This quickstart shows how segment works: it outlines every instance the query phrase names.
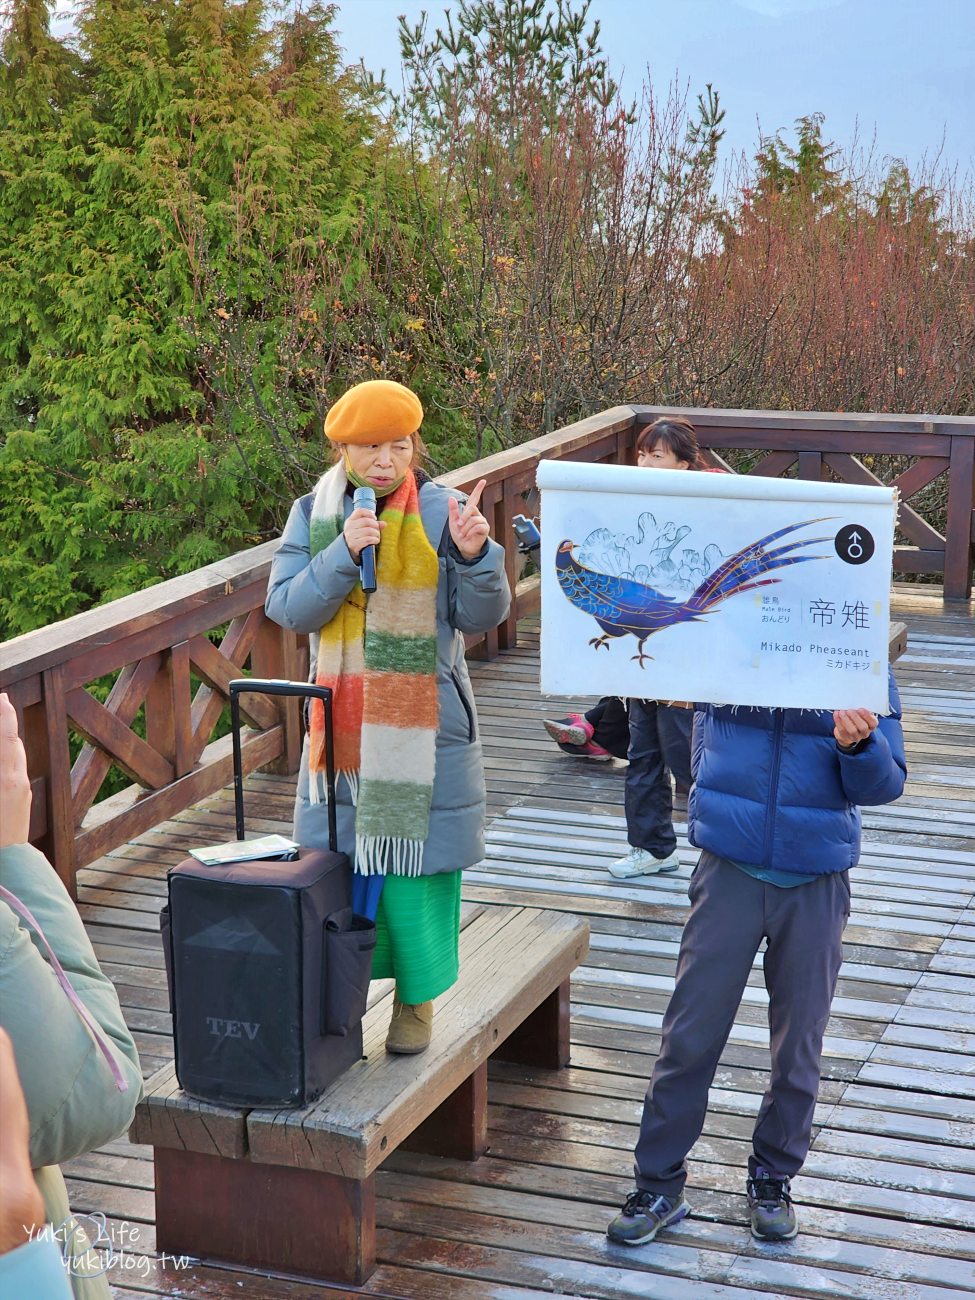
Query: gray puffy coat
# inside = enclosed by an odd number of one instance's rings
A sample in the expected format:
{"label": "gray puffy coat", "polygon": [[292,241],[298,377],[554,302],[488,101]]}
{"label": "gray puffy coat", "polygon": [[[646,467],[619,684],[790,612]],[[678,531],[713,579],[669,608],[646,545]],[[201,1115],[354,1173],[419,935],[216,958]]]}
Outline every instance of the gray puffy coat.
{"label": "gray puffy coat", "polygon": [[[464,500],[462,494],[426,480],[419,489],[420,514],[430,543],[438,553],[440,569],[437,597],[437,669],[439,720],[429,831],[422,863],[422,874],[427,875],[469,867],[484,857],[485,786],[475,707],[464,654],[464,633],[479,633],[497,625],[507,614],[511,600],[502,547],[490,539],[480,557],[466,563],[446,531],[449,496]],[[329,547],[312,558],[308,547],[313,493],[295,502],[273,561],[265,607],[268,617],[286,628],[310,635],[313,672],[317,656],[317,633],[332,617],[359,580],[360,572],[341,533]],[[294,837],[305,846],[327,847],[327,806],[308,802],[307,739],[303,750],[297,788]],[[336,805],[339,848],[353,855],[355,813],[347,783],[339,777]],[[352,510],[351,498],[346,496],[346,517]]]}

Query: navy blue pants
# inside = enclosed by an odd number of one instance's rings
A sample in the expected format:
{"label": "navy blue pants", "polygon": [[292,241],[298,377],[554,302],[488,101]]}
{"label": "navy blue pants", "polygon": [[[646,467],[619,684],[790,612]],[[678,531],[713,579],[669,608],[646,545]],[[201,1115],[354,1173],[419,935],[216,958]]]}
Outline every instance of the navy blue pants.
{"label": "navy blue pants", "polygon": [[686,1179],[685,1158],[701,1133],[707,1111],[708,1091],[735,1018],[756,952],[765,938],[764,977],[769,996],[771,1076],[753,1132],[753,1156],[750,1163],[789,1178],[801,1168],[808,1150],[820,1077],[822,1043],[842,956],[842,934],[851,908],[848,872],[837,872],[794,887],[782,888],[760,882],[705,850],[692,876],[689,888],[691,911],[681,939],[675,989],[664,1017],[661,1046],[646,1097],[635,1157],[636,1186],[657,1196],[679,1197]]}
{"label": "navy blue pants", "polygon": [[668,768],[679,784],[687,787],[691,785],[690,746],[693,711],[649,700],[631,699],[629,703],[629,731],[628,766],[625,779],[625,810],[628,841],[632,846],[648,850],[658,857],[666,857],[676,849],[676,837],[672,822],[672,795]]}

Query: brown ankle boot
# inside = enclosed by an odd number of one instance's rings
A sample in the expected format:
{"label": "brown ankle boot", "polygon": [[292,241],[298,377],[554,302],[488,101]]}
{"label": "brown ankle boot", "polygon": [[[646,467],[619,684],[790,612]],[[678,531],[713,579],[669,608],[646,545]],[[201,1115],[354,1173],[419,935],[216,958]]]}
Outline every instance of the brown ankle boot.
{"label": "brown ankle boot", "polygon": [[433,1001],[413,1005],[400,1002],[394,995],[393,1013],[385,1045],[388,1052],[400,1054],[413,1054],[421,1052],[429,1045],[432,1035]]}

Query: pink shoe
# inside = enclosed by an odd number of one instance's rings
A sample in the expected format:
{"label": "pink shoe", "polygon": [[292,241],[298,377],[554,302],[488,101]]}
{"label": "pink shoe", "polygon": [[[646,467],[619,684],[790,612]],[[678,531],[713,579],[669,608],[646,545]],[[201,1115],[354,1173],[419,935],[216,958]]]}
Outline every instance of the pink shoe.
{"label": "pink shoe", "polygon": [[612,760],[613,754],[593,742],[587,742],[583,745],[575,745],[563,742],[558,742],[559,747],[562,751],[575,757],[579,757],[601,762]]}
{"label": "pink shoe", "polygon": [[[573,713],[562,719],[555,720],[547,719],[543,720],[543,725],[550,736],[560,744],[566,744],[581,747],[588,745],[592,739],[594,728],[583,715]],[[594,746],[598,752],[609,756],[607,751],[598,746]]]}

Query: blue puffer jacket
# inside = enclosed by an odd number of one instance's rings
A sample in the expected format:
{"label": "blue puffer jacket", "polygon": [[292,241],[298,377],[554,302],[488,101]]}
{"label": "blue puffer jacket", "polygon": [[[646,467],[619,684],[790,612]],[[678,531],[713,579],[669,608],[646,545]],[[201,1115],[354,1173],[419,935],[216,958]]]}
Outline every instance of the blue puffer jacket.
{"label": "blue puffer jacket", "polygon": [[775,870],[809,874],[827,874],[852,867],[859,859],[861,823],[858,805],[878,805],[894,801],[902,794],[906,773],[899,695],[890,673],[890,714],[883,718],[860,752],[847,755],[840,751],[834,739],[832,712],[701,705],[695,715],[691,760],[695,779],[689,802],[689,842],[726,859]]}

